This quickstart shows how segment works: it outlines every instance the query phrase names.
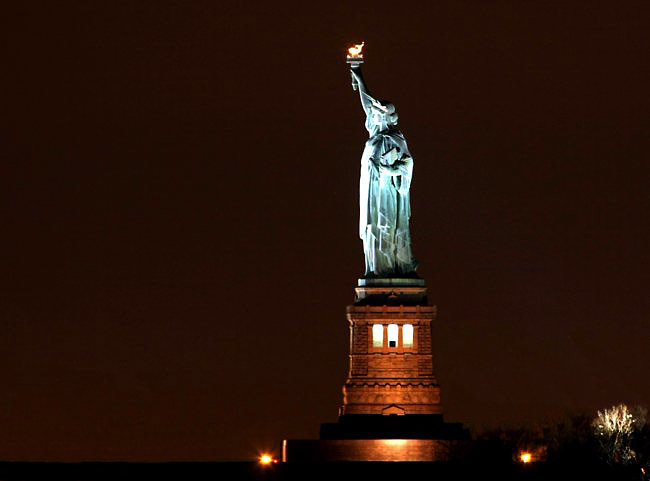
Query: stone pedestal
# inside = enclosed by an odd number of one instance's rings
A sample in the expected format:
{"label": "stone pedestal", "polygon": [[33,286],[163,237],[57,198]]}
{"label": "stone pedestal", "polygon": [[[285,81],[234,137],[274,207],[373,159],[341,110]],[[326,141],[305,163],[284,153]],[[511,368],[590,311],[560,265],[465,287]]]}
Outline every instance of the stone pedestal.
{"label": "stone pedestal", "polygon": [[426,284],[420,279],[361,279],[355,291],[355,303],[346,309],[350,332],[350,361],[348,375],[343,388],[343,403],[339,410],[339,422],[322,424],[319,441],[284,441],[282,458],[286,461],[433,461],[454,459],[466,448],[470,433],[459,424],[443,422],[440,398],[440,387],[434,374],[431,337],[432,322],[436,319],[436,307],[428,304]]}
{"label": "stone pedestal", "polygon": [[[393,285],[364,285],[356,288],[355,304],[347,307],[347,317],[350,328],[350,364],[348,376],[343,389],[343,403],[339,415],[400,415],[421,414],[428,415],[441,414],[440,389],[434,374],[431,344],[431,326],[436,314],[436,308],[427,304],[427,291],[421,279],[392,279]],[[422,285],[413,285],[417,280]],[[369,280],[361,280],[366,284]]]}
{"label": "stone pedestal", "polygon": [[283,441],[282,456],[284,462],[364,461],[369,462],[430,462],[443,460],[447,461],[463,459],[470,445],[465,441],[426,439],[391,439],[351,440],[344,439],[340,440],[313,440]]}

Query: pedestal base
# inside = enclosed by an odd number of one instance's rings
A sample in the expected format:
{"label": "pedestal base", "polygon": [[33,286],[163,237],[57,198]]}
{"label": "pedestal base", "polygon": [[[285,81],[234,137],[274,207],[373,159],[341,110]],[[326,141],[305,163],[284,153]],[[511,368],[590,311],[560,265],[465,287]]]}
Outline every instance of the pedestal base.
{"label": "pedestal base", "polygon": [[291,462],[323,461],[417,461],[421,462],[457,460],[465,458],[470,445],[470,432],[459,423],[445,423],[441,415],[416,415],[394,416],[370,415],[345,415],[340,417],[338,423],[326,423],[321,425],[320,440],[284,440],[283,445],[283,460]]}
{"label": "pedestal base", "polygon": [[465,458],[470,445],[470,441],[456,440],[414,439],[359,439],[353,440],[346,439],[342,440],[283,440],[282,462],[330,462],[334,461],[399,462],[419,462],[450,461]]}
{"label": "pedestal base", "polygon": [[331,439],[426,439],[449,440],[460,440],[469,439],[469,431],[460,423],[445,423],[441,415],[344,415],[339,417],[338,422],[321,424],[320,433],[320,440]]}

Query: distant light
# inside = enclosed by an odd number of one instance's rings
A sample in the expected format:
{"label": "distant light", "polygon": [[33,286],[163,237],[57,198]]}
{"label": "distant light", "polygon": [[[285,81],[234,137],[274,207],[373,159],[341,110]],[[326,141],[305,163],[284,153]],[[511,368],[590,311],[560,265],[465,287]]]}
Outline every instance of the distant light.
{"label": "distant light", "polygon": [[272,463],[275,461],[272,456],[267,454],[264,454],[260,456],[259,461],[262,465],[268,465]]}
{"label": "distant light", "polygon": [[530,463],[532,460],[532,454],[529,452],[522,452],[519,457],[520,461],[525,464]]}

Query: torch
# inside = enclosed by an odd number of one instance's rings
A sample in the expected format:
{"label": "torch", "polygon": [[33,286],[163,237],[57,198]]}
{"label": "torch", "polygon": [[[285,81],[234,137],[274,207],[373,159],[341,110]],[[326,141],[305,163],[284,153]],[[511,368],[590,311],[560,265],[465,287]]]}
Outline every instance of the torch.
{"label": "torch", "polygon": [[[365,42],[360,43],[353,46],[348,49],[347,62],[351,68],[358,68],[364,61],[362,51]],[[354,76],[352,74],[352,86],[353,90],[357,90],[358,86],[357,82]]]}

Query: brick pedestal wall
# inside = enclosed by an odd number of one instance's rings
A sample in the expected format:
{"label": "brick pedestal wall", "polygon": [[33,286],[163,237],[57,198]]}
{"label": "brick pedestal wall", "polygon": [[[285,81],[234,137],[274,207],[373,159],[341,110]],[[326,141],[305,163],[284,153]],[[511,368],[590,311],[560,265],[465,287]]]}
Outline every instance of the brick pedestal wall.
{"label": "brick pedestal wall", "polygon": [[[426,288],[414,288],[404,289],[385,287],[381,288],[357,288],[357,304],[347,307],[347,317],[350,328],[350,368],[343,390],[343,404],[340,411],[340,415],[363,414],[441,414],[440,388],[433,372],[433,362],[431,344],[431,326],[436,314],[435,306],[426,305]],[[395,347],[388,345],[387,326],[391,324],[398,325],[398,338]],[[383,330],[382,346],[374,346],[372,331],[375,324],[381,325]],[[403,341],[403,326],[407,324],[413,325],[413,343],[408,347]],[[402,302],[402,305],[388,305]]]}

